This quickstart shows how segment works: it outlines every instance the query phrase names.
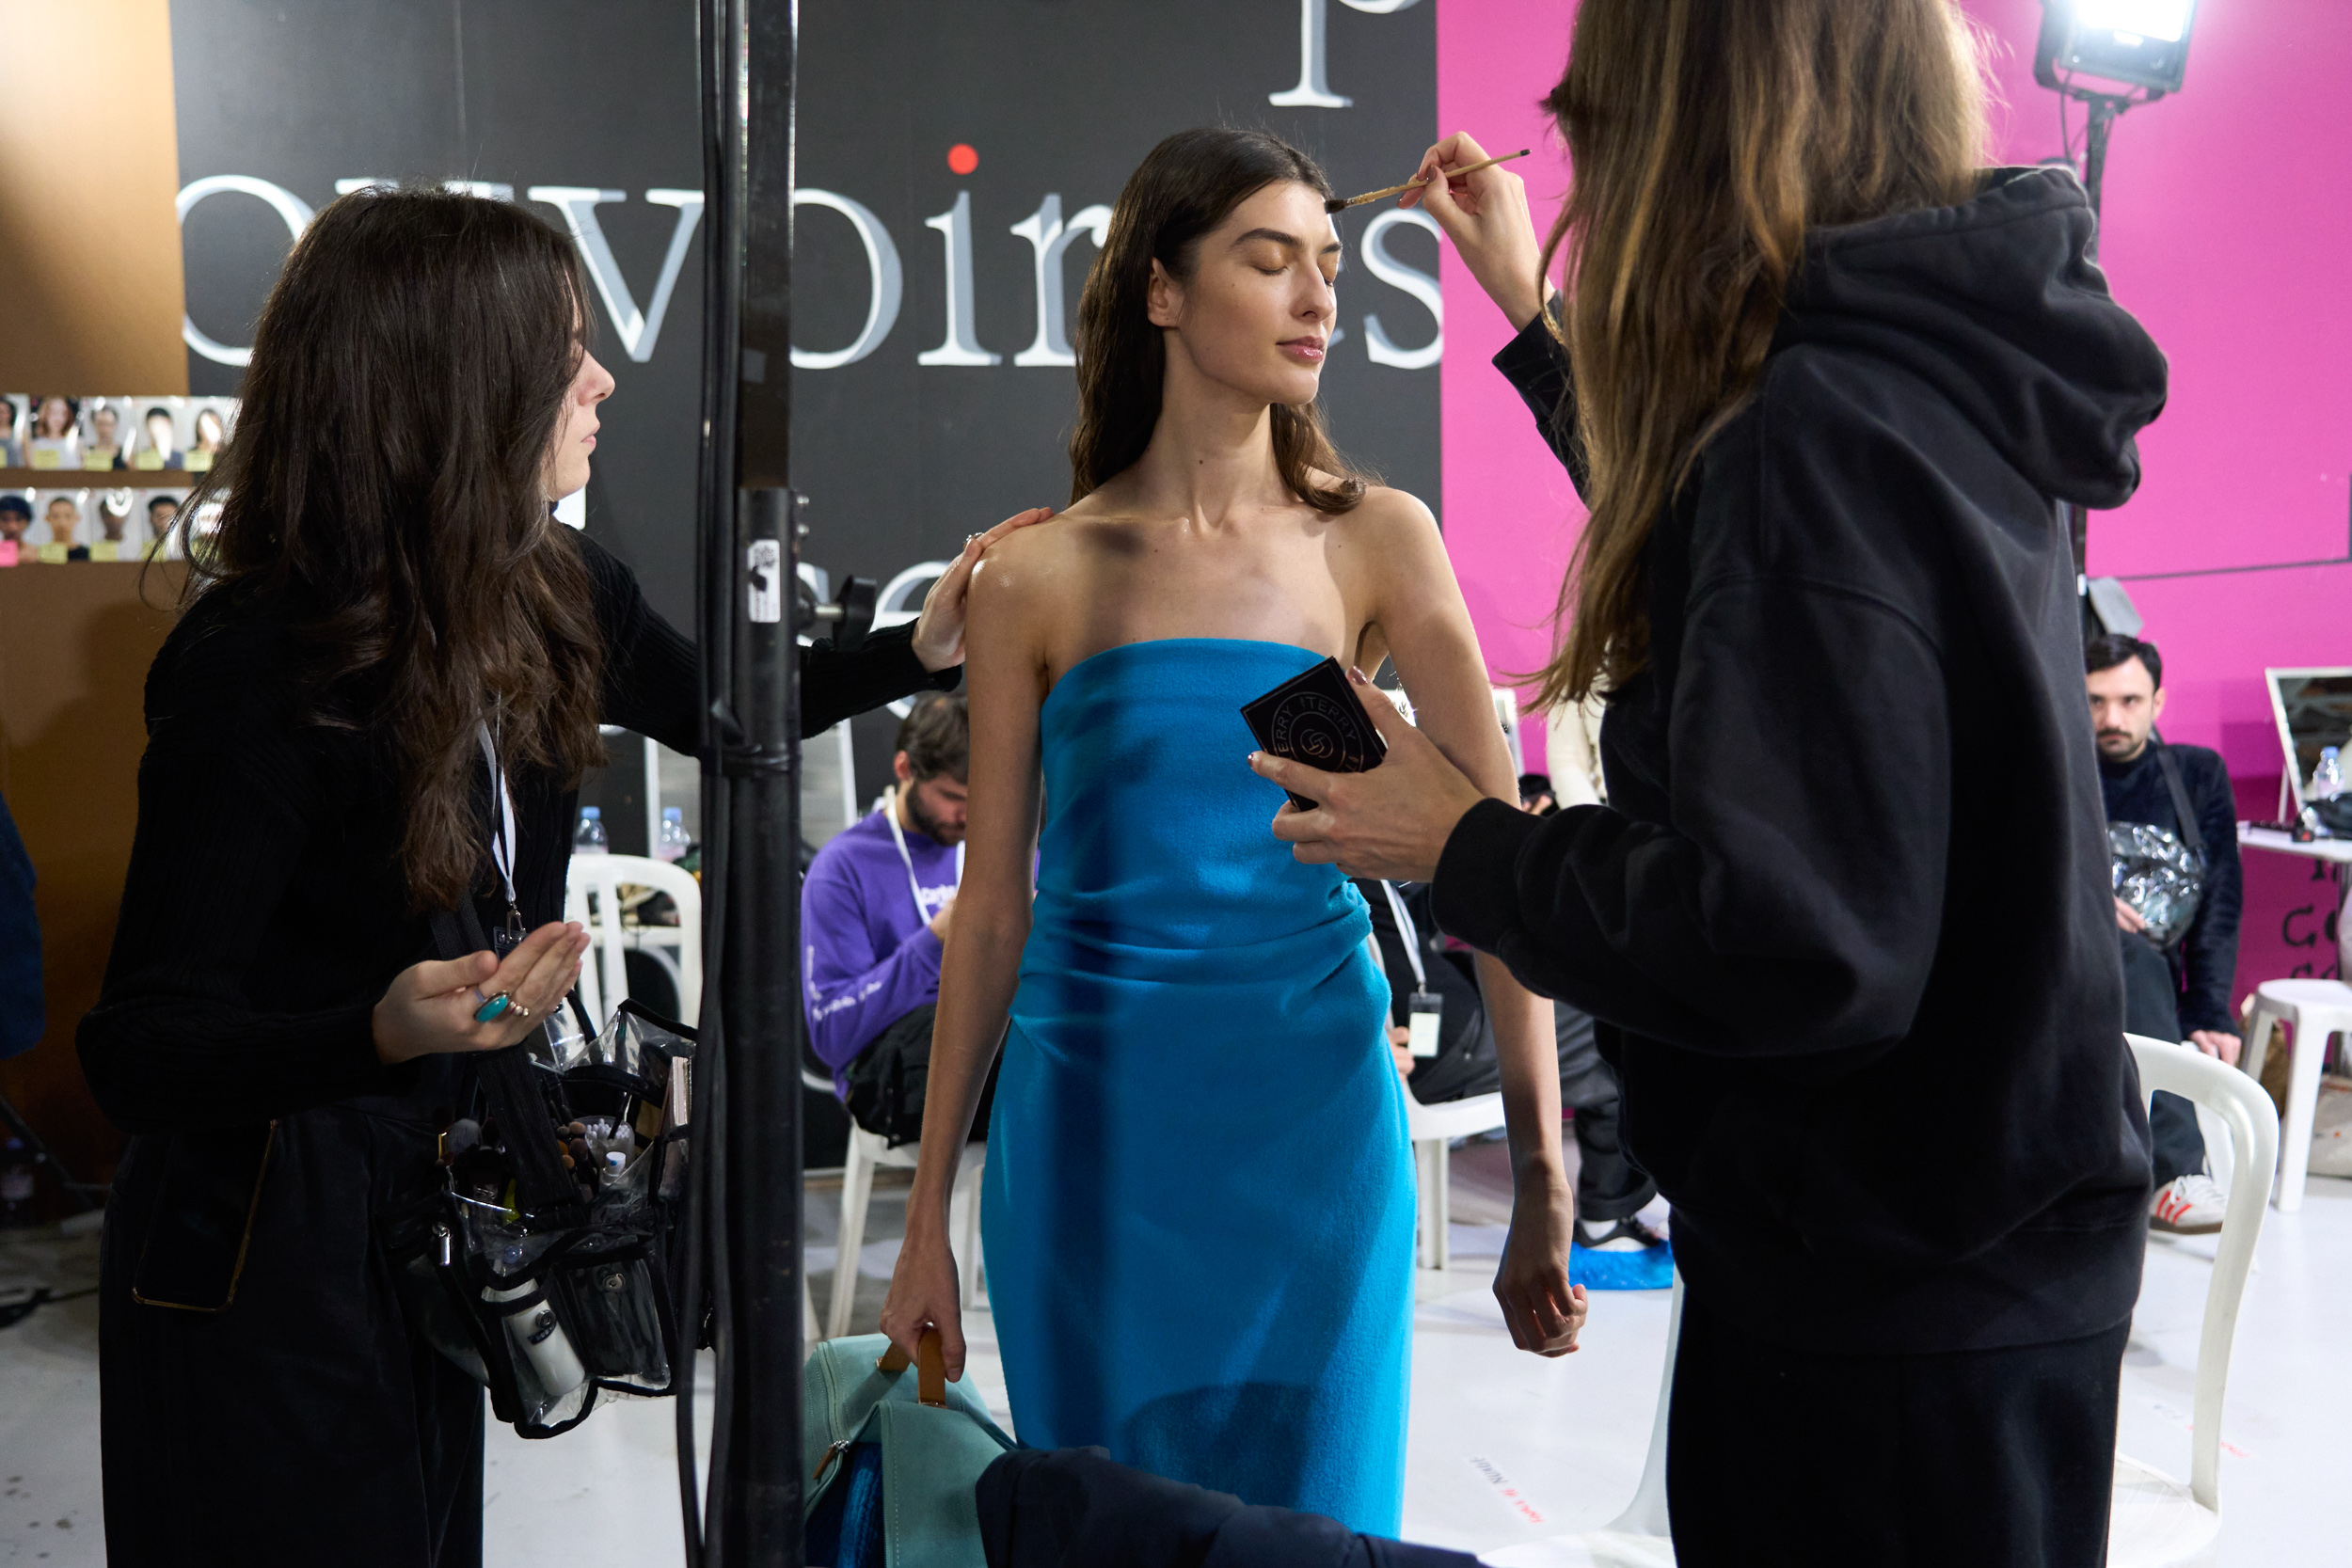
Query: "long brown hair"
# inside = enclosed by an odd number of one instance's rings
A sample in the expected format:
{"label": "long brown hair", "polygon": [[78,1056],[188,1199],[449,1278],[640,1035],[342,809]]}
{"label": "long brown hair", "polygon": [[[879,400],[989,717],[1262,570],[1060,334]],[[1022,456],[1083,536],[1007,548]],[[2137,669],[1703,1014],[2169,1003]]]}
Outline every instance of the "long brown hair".
{"label": "long brown hair", "polygon": [[[1189,279],[1197,267],[1199,242],[1255,192],[1283,181],[1304,183],[1327,200],[1334,194],[1322,169],[1304,152],[1266,132],[1200,127],[1171,135],[1154,148],[1126,182],[1113,208],[1106,241],[1089,271],[1080,300],[1076,351],[1080,411],[1070,449],[1073,503],[1140,460],[1161,413],[1166,367],[1164,331],[1148,320],[1147,300],[1155,259],[1177,280]],[[1321,512],[1351,511],[1363,497],[1366,481],[1339,456],[1327,436],[1318,402],[1296,406],[1275,404],[1270,410],[1272,454],[1283,482],[1298,499]],[[1316,479],[1317,472],[1337,477],[1334,483]]]}
{"label": "long brown hair", "polygon": [[1955,203],[1972,195],[1983,139],[1984,91],[1976,38],[1949,0],[1582,0],[1565,74],[1546,103],[1570,151],[1574,182],[1543,250],[1542,276],[1565,242],[1568,346],[1577,391],[1577,429],[1590,467],[1590,517],[1558,599],[1566,635],[1540,678],[1539,704],[1551,706],[1620,686],[1647,664],[1648,628],[1643,558],[1654,523],[1703,448],[1756,388],[1808,230]]}
{"label": "long brown hair", "polygon": [[[305,720],[365,736],[395,773],[405,816],[399,860],[418,907],[453,907],[485,873],[485,828],[472,799],[478,725],[495,713],[505,765],[533,764],[569,782],[604,757],[596,727],[602,655],[586,568],[566,529],[551,519],[542,472],[592,318],[571,244],[530,213],[510,203],[419,188],[354,192],[322,210],[294,249],[259,319],[236,430],[208,478],[180,511],[193,567],[188,596],[221,594],[288,622],[300,650]],[[221,502],[217,531],[197,534],[189,524],[209,499]]]}

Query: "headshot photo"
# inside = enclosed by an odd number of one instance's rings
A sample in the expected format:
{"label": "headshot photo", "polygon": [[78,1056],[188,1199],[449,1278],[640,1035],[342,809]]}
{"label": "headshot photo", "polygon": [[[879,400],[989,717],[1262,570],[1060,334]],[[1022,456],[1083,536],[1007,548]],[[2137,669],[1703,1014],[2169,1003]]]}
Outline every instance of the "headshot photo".
{"label": "headshot photo", "polygon": [[88,437],[83,449],[83,466],[91,468],[123,467],[122,418],[119,410],[104,399],[91,401],[87,415]]}
{"label": "headshot photo", "polygon": [[185,454],[181,449],[174,415],[168,407],[158,404],[148,406],[141,421],[141,436],[130,466],[142,469],[181,469],[185,467]]}
{"label": "headshot photo", "polygon": [[13,559],[14,553],[27,543],[27,535],[33,521],[32,506],[23,494],[0,494],[0,547]]}
{"label": "headshot photo", "polygon": [[32,399],[31,423],[24,443],[27,466],[34,467],[79,467],[81,442],[78,428],[79,400],[55,394],[43,394]]}

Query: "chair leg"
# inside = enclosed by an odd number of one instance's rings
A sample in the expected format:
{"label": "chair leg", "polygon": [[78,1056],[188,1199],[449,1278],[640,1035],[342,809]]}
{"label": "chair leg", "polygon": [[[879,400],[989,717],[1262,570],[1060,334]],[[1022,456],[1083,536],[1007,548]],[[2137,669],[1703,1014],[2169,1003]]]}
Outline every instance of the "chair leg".
{"label": "chair leg", "polygon": [[851,1126],[845,1160],[841,1214],[826,1338],[837,1338],[848,1334],[854,1302],[859,1259],[875,1166],[872,1145],[881,1141],[863,1128]]}
{"label": "chair leg", "polygon": [[982,1238],[982,1215],[985,1149],[983,1146],[967,1149],[965,1157],[967,1171],[960,1172],[960,1183],[968,1182],[961,1230],[962,1245],[959,1259],[964,1311],[983,1309],[989,1305],[986,1293],[985,1264]]}
{"label": "chair leg", "polygon": [[2275,1202],[2280,1213],[2298,1212],[2303,1199],[2321,1069],[2329,1033],[2348,1022],[2338,1015],[2312,1016],[2298,1013],[2295,1025],[2287,1114],[2281,1129],[2280,1169]]}
{"label": "chair leg", "polygon": [[1422,1140],[1413,1145],[1416,1168],[1417,1195],[1416,1261],[1418,1268],[1433,1269],[1438,1266],[1434,1216],[1436,1201],[1432,1140]]}
{"label": "chair leg", "polygon": [[1435,1267],[1442,1271],[1450,1268],[1450,1147],[1446,1140],[1435,1140],[1432,1145],[1432,1185],[1435,1191],[1432,1210]]}

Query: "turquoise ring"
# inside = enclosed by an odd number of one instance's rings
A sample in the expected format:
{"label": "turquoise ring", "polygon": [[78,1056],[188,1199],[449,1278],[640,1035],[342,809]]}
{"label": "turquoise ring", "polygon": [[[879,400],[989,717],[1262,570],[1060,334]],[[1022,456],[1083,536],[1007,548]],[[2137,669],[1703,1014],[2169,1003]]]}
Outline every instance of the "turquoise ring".
{"label": "turquoise ring", "polygon": [[475,1022],[485,1023],[492,1022],[503,1015],[510,1007],[512,1001],[508,993],[501,991],[488,997],[473,1015]]}

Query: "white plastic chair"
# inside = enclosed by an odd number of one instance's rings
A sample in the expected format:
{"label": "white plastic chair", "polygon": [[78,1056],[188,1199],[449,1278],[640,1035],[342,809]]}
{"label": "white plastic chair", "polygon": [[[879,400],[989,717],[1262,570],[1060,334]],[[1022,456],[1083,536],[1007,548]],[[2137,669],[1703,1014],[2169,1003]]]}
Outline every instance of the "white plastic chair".
{"label": "white plastic chair", "polygon": [[[919,1149],[912,1145],[891,1149],[885,1139],[851,1122],[849,1132],[834,1271],[824,1338],[837,1338],[847,1334],[853,1309],[858,1266],[875,1170],[882,1167],[914,1169]],[[985,1163],[985,1145],[975,1143],[966,1148],[950,1197],[949,1238],[962,1283],[963,1308],[971,1311],[985,1305],[984,1258],[981,1246],[979,1184]],[[801,1079],[808,1088],[830,1094],[834,1087],[829,1079],[803,1067]]]}
{"label": "white plastic chair", "polygon": [[2265,982],[2258,986],[2244,1061],[2246,1076],[2258,1083],[2273,1025],[2282,1022],[2291,1026],[2293,1056],[2280,1148],[2281,1158],[2277,1186],[2277,1205],[2280,1212],[2294,1212],[2301,1207],[2311,1154],[2313,1123],[2327,1037],[2343,1033],[2352,1041],[2352,987],[2331,980],[2295,979]]}
{"label": "white plastic chair", "polygon": [[1666,1452],[1675,1364],[1684,1301],[1684,1283],[1677,1270],[1674,1277],[1663,1371],[1645,1465],[1633,1498],[1617,1517],[1599,1529],[1520,1544],[1483,1555],[1479,1560],[1495,1568],[1675,1568],[1666,1490]]}
{"label": "white plastic chair", "polygon": [[1418,1261],[1421,1268],[1441,1270],[1450,1266],[1450,1141],[1476,1135],[1504,1128],[1505,1118],[1502,1096],[1495,1093],[1431,1105],[1420,1103],[1407,1086],[1405,1091],[1408,1134],[1415,1153],[1418,1182]]}
{"label": "white plastic chair", "polygon": [[2163,1568],[2214,1562],[2220,1523],[2217,1481],[2224,1395],[2235,1328],[2278,1156],[2280,1132],[2276,1109],[2255,1079],[2187,1047],[2127,1034],[2144,1091],[2171,1091],[2214,1113],[2227,1129],[2234,1158],[2234,1170],[2205,1306],[2196,1369],[2190,1481],[2185,1485],[2145,1463],[2117,1455],[2108,1551],[2108,1568]]}
{"label": "white plastic chair", "polygon": [[[625,956],[631,948],[650,955],[669,970],[677,991],[682,1023],[697,1024],[703,980],[700,884],[692,875],[669,863],[631,855],[574,855],[567,873],[565,919],[582,924],[592,937],[589,960],[583,964],[580,984],[581,1001],[599,1030],[628,994]],[[646,885],[669,895],[677,910],[678,926],[623,926],[617,888],[624,884]]]}

